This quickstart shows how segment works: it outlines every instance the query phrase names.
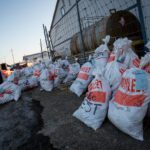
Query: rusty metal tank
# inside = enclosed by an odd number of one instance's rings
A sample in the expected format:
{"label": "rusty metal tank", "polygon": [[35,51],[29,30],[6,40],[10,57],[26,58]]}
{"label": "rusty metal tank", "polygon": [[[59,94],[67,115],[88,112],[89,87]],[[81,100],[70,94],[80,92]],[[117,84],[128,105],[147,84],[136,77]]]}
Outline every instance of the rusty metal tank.
{"label": "rusty metal tank", "polygon": [[[141,29],[140,28],[140,24],[138,20],[133,14],[128,11],[119,11],[115,12],[110,14],[112,15],[108,16],[104,17],[104,18],[97,22],[93,25],[88,27],[83,30],[83,39],[85,47],[85,51],[89,51],[93,50],[97,47],[102,43],[102,39],[107,35],[110,35],[111,37],[110,47],[112,47],[112,45],[115,39],[121,37],[127,37],[132,40],[134,41],[142,39]],[[72,38],[71,40],[70,47],[71,53],[74,55],[80,53],[83,48],[80,33],[76,33]]]}

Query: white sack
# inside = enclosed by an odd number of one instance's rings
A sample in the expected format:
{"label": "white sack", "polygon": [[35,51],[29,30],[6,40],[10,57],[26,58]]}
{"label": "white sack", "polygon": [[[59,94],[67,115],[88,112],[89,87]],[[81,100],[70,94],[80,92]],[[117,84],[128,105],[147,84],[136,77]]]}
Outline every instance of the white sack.
{"label": "white sack", "polygon": [[110,95],[111,93],[109,84],[104,77],[100,76],[97,75],[89,85],[88,87],[88,91],[86,95],[86,97],[80,107],[74,112],[73,116],[75,117],[84,123],[89,127],[93,128],[95,130],[99,128],[102,124],[106,116],[107,111],[108,107],[108,102],[110,98]]}
{"label": "white sack", "polygon": [[5,82],[1,84],[0,87],[0,104],[2,104],[13,100],[18,101],[18,100],[21,95],[21,91],[20,87],[10,82]]}
{"label": "white sack", "polygon": [[143,120],[146,113],[147,112],[148,102],[150,102],[150,81],[147,77],[147,73],[137,68],[133,68],[128,70],[124,73],[124,74],[120,85],[112,100],[110,101],[109,106],[108,117],[111,122],[118,128],[122,131],[134,138],[138,140],[143,140]]}
{"label": "white sack", "polygon": [[72,92],[79,96],[81,96],[83,92],[85,92],[89,83],[90,83],[93,78],[92,74],[93,68],[92,64],[89,62],[85,62],[87,63],[83,64],[78,75],[76,79],[71,86],[70,89]]}

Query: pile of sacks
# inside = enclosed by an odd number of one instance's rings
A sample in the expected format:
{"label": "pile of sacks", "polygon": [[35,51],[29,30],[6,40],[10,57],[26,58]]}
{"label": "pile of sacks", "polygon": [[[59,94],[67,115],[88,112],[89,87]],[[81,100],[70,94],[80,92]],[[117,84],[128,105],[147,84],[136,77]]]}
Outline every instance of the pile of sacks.
{"label": "pile of sacks", "polygon": [[[25,68],[21,70],[15,70],[7,79],[4,83],[0,85],[0,104],[13,100],[17,101],[21,95],[21,91],[27,90],[39,86],[41,87],[41,89],[49,92],[53,90],[53,88],[58,87],[62,83],[66,84],[73,81],[72,85],[70,86],[70,90],[78,96],[80,96],[87,91],[85,98],[81,105],[72,115],[77,118],[87,125],[95,130],[101,127],[103,122],[108,114],[109,120],[118,128],[125,133],[138,140],[143,140],[143,120],[149,108],[150,113],[150,107],[148,107],[150,100],[150,52],[146,52],[145,56],[140,59],[134,52],[131,47],[132,41],[127,38],[120,38],[115,41],[113,45],[113,51],[109,51],[108,44],[110,40],[110,36],[106,36],[102,43],[95,51],[94,55],[89,57],[88,61],[80,67],[80,65],[75,58],[75,63],[71,64],[68,62],[67,58],[63,60],[60,59],[54,62],[48,61],[44,61],[33,66]],[[146,46],[150,51],[150,42],[148,42]]]}
{"label": "pile of sacks", "polygon": [[[108,44],[110,37],[106,36],[104,40],[104,44],[101,45],[96,49],[92,59],[91,59],[82,66],[78,75],[76,79],[71,86],[70,90],[79,96],[83,94],[86,90],[88,90],[84,99],[81,105],[72,115],[90,127],[95,130],[101,127],[102,124],[105,119],[107,114],[110,121],[119,129],[125,133],[138,140],[143,140],[143,120],[147,112],[148,106],[149,101],[150,103],[150,52],[147,52],[144,57],[141,58],[141,61],[138,57],[134,52],[131,47],[132,41],[126,38],[121,38],[117,39],[114,43],[114,47],[112,52],[109,51]],[[150,42],[146,46],[150,51]]]}
{"label": "pile of sacks", "polygon": [[21,69],[17,69],[8,77],[4,83],[0,85],[0,104],[5,103],[12,100],[16,100],[17,101],[21,95],[21,91],[29,90],[39,86],[41,87],[41,90],[44,90],[49,92],[53,90],[53,88],[58,87],[61,83],[65,83],[65,84],[74,80],[77,76],[80,70],[80,66],[77,59],[75,59],[75,63],[71,64],[68,62],[67,58],[63,60],[60,59],[54,62],[48,61],[43,61],[32,66],[33,67],[28,67]]}

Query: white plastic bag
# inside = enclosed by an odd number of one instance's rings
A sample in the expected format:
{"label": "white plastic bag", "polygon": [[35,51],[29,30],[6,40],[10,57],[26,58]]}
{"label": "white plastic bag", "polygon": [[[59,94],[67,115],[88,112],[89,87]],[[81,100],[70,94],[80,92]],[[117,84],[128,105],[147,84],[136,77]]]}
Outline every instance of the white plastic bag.
{"label": "white plastic bag", "polygon": [[147,77],[147,75],[143,70],[136,68],[132,68],[128,70],[124,73],[124,74],[120,85],[112,100],[110,101],[109,106],[108,117],[111,122],[118,128],[122,131],[134,138],[138,140],[143,140],[143,120],[146,113],[147,112],[148,102],[150,102],[150,81]]}
{"label": "white plastic bag", "polygon": [[[140,68],[146,72],[147,72],[149,81],[150,79],[150,52],[147,52],[145,56],[141,58]],[[150,117],[150,102],[149,104],[147,114],[148,117]],[[147,43],[150,44],[150,42]]]}
{"label": "white plastic bag", "polygon": [[73,83],[70,88],[70,90],[76,94],[76,95],[81,96],[83,92],[85,92],[89,83],[90,83],[93,78],[92,74],[93,68],[92,64],[89,62],[85,62],[87,63],[83,64],[78,75],[76,79]]}
{"label": "white plastic bag", "polygon": [[104,69],[107,63],[109,55],[109,50],[108,45],[110,38],[110,36],[106,36],[104,40],[103,38],[104,44],[102,44],[96,49],[94,54],[93,57],[93,61],[95,69],[98,69],[102,71],[100,72],[104,72]]}
{"label": "white plastic bag", "polygon": [[128,67],[129,67],[130,59],[133,57],[129,55],[132,55],[131,45],[132,41],[127,38],[120,38],[116,40],[113,44],[114,47],[113,50],[110,55],[108,60],[108,64],[107,65],[111,64],[109,65],[111,65],[112,62],[116,60],[124,64]]}
{"label": "white plastic bag", "polygon": [[86,97],[80,107],[74,112],[73,116],[75,117],[84,123],[88,126],[94,129],[95,130],[99,128],[102,124],[106,116],[107,111],[108,107],[108,102],[110,98],[111,92],[109,84],[106,79],[102,76],[97,74],[95,78],[93,80],[89,85],[88,87],[88,91],[86,95]]}
{"label": "white plastic bag", "polygon": [[32,76],[31,77],[27,77],[21,78],[18,82],[18,84],[23,92],[23,90],[28,90],[34,88],[38,86],[38,79],[36,77]]}
{"label": "white plastic bag", "polygon": [[22,76],[28,77],[33,75],[33,68],[31,67],[25,67],[27,68],[23,68],[21,71]]}
{"label": "white plastic bag", "polygon": [[69,71],[67,76],[63,82],[64,83],[70,82],[71,81],[75,79],[80,70],[80,64],[76,62],[77,63],[71,64],[69,66]]}
{"label": "white plastic bag", "polygon": [[129,62],[129,68],[139,68],[140,64],[140,60],[138,56],[137,57],[137,53],[136,55],[135,53],[131,48],[129,53],[128,51],[125,62]]}
{"label": "white plastic bag", "polygon": [[59,67],[55,67],[55,72],[54,83],[54,87],[58,87],[60,84],[64,79],[67,75],[67,73],[63,68]]}
{"label": "white plastic bag", "polygon": [[11,82],[15,84],[18,84],[19,78],[21,77],[21,73],[20,70],[14,70],[14,71],[7,79],[8,82]]}
{"label": "white plastic bag", "polygon": [[38,80],[41,74],[41,64],[35,64],[33,67],[33,76],[37,78]]}
{"label": "white plastic bag", "polygon": [[50,91],[48,92],[52,91],[54,85],[54,81],[53,80],[52,75],[48,69],[43,69],[41,74],[40,77],[40,82],[41,88],[45,90],[46,91]]}
{"label": "white plastic bag", "polygon": [[1,84],[0,87],[0,104],[2,104],[13,100],[18,101],[18,100],[21,95],[21,91],[20,87],[14,84],[14,83],[9,82],[5,82]]}
{"label": "white plastic bag", "polygon": [[144,70],[148,73],[150,74],[150,52],[148,52],[145,56],[141,58],[140,68]]}
{"label": "white plastic bag", "polygon": [[112,91],[115,93],[115,92],[119,86],[122,78],[123,73],[126,71],[127,67],[126,65],[121,63],[117,61],[113,61],[113,62],[110,63],[112,64],[109,64],[106,66],[105,73],[104,75],[107,80],[108,80]]}

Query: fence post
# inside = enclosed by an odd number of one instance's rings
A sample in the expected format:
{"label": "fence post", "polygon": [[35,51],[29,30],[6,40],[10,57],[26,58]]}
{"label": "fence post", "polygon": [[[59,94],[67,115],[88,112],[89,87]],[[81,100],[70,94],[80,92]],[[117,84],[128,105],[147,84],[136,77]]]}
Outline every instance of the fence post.
{"label": "fence post", "polygon": [[141,4],[141,0],[137,0],[137,4],[139,17],[141,25],[142,37],[143,35],[144,43],[148,42],[147,41],[147,37],[145,27],[144,19],[143,12]]}
{"label": "fence post", "polygon": [[78,2],[80,1],[76,0],[77,16],[78,18],[79,27],[81,39],[82,44],[83,48],[81,52],[83,56],[84,59],[84,63],[86,61],[85,52],[85,44],[84,43],[82,30],[81,23],[80,15]]}

